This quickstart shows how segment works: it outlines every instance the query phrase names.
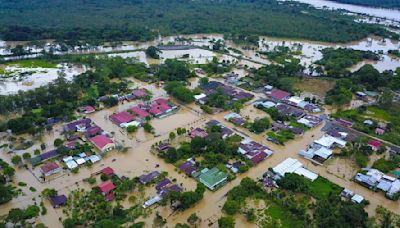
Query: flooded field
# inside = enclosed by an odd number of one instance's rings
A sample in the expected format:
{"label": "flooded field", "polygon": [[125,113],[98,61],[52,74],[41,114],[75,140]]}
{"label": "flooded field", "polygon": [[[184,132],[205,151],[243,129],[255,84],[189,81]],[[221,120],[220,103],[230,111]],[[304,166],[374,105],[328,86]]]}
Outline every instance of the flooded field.
{"label": "flooded field", "polygon": [[316,95],[317,96],[321,99],[325,97],[327,92],[328,91],[334,87],[335,82],[332,80],[324,80],[316,78],[304,78],[304,79],[297,81],[294,83],[294,87],[299,90],[304,91],[302,95],[303,96],[312,96]]}

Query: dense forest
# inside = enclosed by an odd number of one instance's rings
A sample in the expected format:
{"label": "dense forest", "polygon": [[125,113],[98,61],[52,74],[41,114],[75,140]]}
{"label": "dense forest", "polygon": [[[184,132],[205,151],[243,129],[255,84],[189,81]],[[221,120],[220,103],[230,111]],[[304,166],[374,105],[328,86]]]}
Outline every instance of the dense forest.
{"label": "dense forest", "polygon": [[273,0],[222,0],[218,1],[208,0],[197,1],[185,0],[73,0],[66,1],[58,0],[22,0],[18,1],[0,0],[0,38],[6,40],[19,40],[56,39],[71,40],[76,39],[89,41],[100,40],[148,40],[153,38],[157,35],[205,33],[221,33],[235,35],[263,35],[298,38],[335,42],[344,42],[362,38],[372,33],[378,35],[388,35],[387,31],[376,25],[359,24],[354,22],[352,17],[343,15],[337,12],[318,10],[305,4],[293,2],[280,2]]}
{"label": "dense forest", "polygon": [[342,3],[360,5],[377,7],[390,8],[400,8],[400,1],[398,0],[334,0],[334,1]]}

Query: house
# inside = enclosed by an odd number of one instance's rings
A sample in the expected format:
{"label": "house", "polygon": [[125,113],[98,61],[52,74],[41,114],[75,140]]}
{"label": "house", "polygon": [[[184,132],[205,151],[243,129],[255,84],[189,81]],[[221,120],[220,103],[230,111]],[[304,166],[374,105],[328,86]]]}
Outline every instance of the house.
{"label": "house", "polygon": [[110,167],[105,167],[107,168],[103,168],[100,172],[105,175],[109,177],[111,177],[115,174],[113,169]]}
{"label": "house", "polygon": [[157,171],[154,171],[150,172],[151,173],[141,175],[139,178],[140,183],[144,184],[148,183],[152,181],[160,175],[161,174]]}
{"label": "house", "polygon": [[195,167],[195,162],[192,160],[190,159],[188,160],[179,166],[179,170],[183,172],[187,175],[190,175],[197,170],[196,165]]}
{"label": "house", "polygon": [[209,170],[208,169],[202,170],[202,174],[199,177],[199,181],[205,185],[205,186],[211,190],[215,190],[225,184],[228,178],[228,175],[225,173],[219,170],[219,169],[215,167]]}
{"label": "house", "polygon": [[268,154],[264,152],[258,152],[258,153],[251,157],[250,160],[252,161],[253,165],[256,165],[262,161],[269,156],[268,155]]}
{"label": "house", "polygon": [[334,147],[344,148],[346,145],[346,141],[333,137],[329,135],[326,135],[315,141],[313,143],[313,147],[317,148],[324,147],[331,149]]}
{"label": "house", "polygon": [[242,154],[252,161],[253,165],[256,165],[262,161],[273,153],[268,147],[260,144],[254,141],[248,139],[244,139],[240,144],[238,148],[238,153]]}
{"label": "house", "polygon": [[78,167],[78,165],[75,160],[74,160],[72,156],[66,156],[68,157],[64,157],[63,160],[66,165],[70,170],[74,169]]}
{"label": "house", "polygon": [[369,97],[368,96],[366,93],[359,91],[355,93],[357,94],[356,95],[358,99],[365,100]]}
{"label": "house", "polygon": [[311,148],[307,150],[300,150],[299,155],[300,155],[308,159],[311,159],[317,161],[318,163],[322,163],[328,159],[332,156],[333,152],[332,150],[322,146],[323,147],[315,148]]}
{"label": "house", "polygon": [[379,135],[383,135],[385,132],[386,131],[380,128],[376,128],[375,130],[375,134]]}
{"label": "house", "polygon": [[345,127],[351,128],[353,126],[353,122],[349,121],[339,118],[340,119],[336,120],[337,123]]}
{"label": "house", "polygon": [[95,137],[93,136],[100,135],[103,131],[103,129],[97,126],[92,126],[88,128],[87,128],[85,133],[85,137],[89,139],[90,138]]}
{"label": "house", "polygon": [[170,144],[166,143],[163,143],[159,144],[156,148],[157,152],[160,152],[168,150],[170,148]]}
{"label": "house", "polygon": [[206,94],[202,93],[201,94],[195,95],[194,96],[196,103],[202,104],[202,105],[206,104],[207,99],[204,99],[208,96]]}
{"label": "house", "polygon": [[64,195],[55,195],[57,196],[53,196],[49,197],[49,199],[53,207],[54,208],[58,208],[64,205],[66,205],[67,201],[67,197]]}
{"label": "house", "polygon": [[379,141],[375,140],[370,140],[369,139],[368,144],[372,149],[372,150],[377,151],[383,146],[383,143]]}
{"label": "house", "polygon": [[289,98],[290,97],[290,93],[288,93],[288,92],[277,89],[276,89],[272,91],[271,92],[269,95],[270,98],[276,101],[282,101]]}
{"label": "house", "polygon": [[167,193],[174,191],[175,192],[181,192],[182,190],[183,189],[176,184],[172,184],[174,185],[170,185],[163,188],[159,191],[158,190],[158,195],[159,195],[164,198],[165,197]]}
{"label": "house", "polygon": [[146,201],[142,206],[143,208],[147,208],[162,200],[162,197],[158,195],[157,195],[152,198]]}
{"label": "house", "polygon": [[111,180],[109,180],[107,181],[102,183],[98,186],[102,195],[106,197],[106,199],[111,200],[113,198],[113,194],[112,192],[116,187]]}
{"label": "house", "polygon": [[235,113],[232,113],[225,115],[224,119],[233,123],[236,125],[241,126],[245,124],[246,122],[239,114]]}
{"label": "house", "polygon": [[132,94],[135,98],[140,99],[145,98],[148,94],[147,95],[147,90],[143,88],[139,89],[137,89],[133,90]]}
{"label": "house", "polygon": [[351,199],[352,202],[357,203],[359,204],[363,202],[364,198],[365,197],[360,196],[362,195],[355,194]]}
{"label": "house", "polygon": [[297,120],[297,122],[306,126],[310,128],[317,126],[323,122],[323,119],[317,116],[311,115],[307,115],[301,118],[302,119]]}
{"label": "house", "polygon": [[60,166],[56,163],[55,162],[51,162],[41,166],[40,168],[40,172],[46,177],[57,173],[61,171],[62,170]]}
{"label": "house", "polygon": [[85,114],[89,114],[95,112],[95,108],[92,106],[83,106],[85,107],[81,107],[80,106],[79,111]]}
{"label": "house", "polygon": [[262,100],[258,100],[253,103],[254,107],[259,108],[265,109],[266,110],[268,109],[276,106],[276,103],[275,103],[271,101],[265,100],[266,101]]}
{"label": "house", "polygon": [[363,121],[363,124],[371,126],[375,123],[373,121],[368,119],[368,120]]}
{"label": "house", "polygon": [[280,113],[283,115],[288,115],[293,117],[297,119],[302,117],[305,116],[306,113],[303,111],[299,109],[285,104],[280,103],[275,106],[279,112]]}
{"label": "house", "polygon": [[145,110],[144,110],[139,106],[135,106],[130,109],[130,110],[132,113],[134,115],[138,117],[143,120],[143,119],[147,119],[146,118],[151,116],[150,113],[149,113]]}
{"label": "house", "polygon": [[162,180],[155,186],[157,187],[155,187],[157,191],[160,191],[161,190],[171,183],[171,181],[167,178],[166,178]]}
{"label": "house", "polygon": [[204,138],[208,136],[208,133],[204,130],[200,128],[196,128],[190,132],[189,131],[189,135],[192,139],[196,137]]}
{"label": "house", "polygon": [[295,173],[304,177],[312,181],[313,181],[318,178],[318,175],[304,168],[303,167],[302,163],[301,163],[296,159],[290,158],[288,158],[273,168],[272,170],[277,176],[276,175],[274,179],[279,179],[285,176],[286,173]]}
{"label": "house", "polygon": [[107,152],[115,148],[116,145],[114,143],[110,138],[104,135],[98,135],[94,137],[89,140],[94,144],[94,146],[102,152]]}
{"label": "house", "polygon": [[101,160],[101,158],[97,155],[92,155],[88,157],[88,159],[90,162],[94,164],[95,163]]}
{"label": "house", "polygon": [[114,123],[120,126],[120,125],[124,123],[128,123],[134,120],[135,120],[135,116],[125,111],[122,112],[114,114],[111,115],[110,118]]}
{"label": "house", "polygon": [[84,119],[79,120],[69,123],[64,126],[64,131],[67,132],[77,132],[75,131],[83,132],[92,125],[92,120],[88,118],[84,118]]}

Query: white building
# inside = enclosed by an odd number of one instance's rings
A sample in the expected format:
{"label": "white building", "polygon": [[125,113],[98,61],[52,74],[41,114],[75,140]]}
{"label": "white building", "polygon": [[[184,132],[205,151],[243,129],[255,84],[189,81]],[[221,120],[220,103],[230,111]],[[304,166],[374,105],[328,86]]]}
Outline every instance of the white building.
{"label": "white building", "polygon": [[321,147],[319,146],[325,147],[330,149],[334,147],[344,148],[346,145],[346,141],[330,136],[323,136],[323,137],[319,139],[314,141],[314,145],[317,147]]}
{"label": "white building", "polygon": [[275,167],[273,168],[273,172],[277,174],[282,178],[287,173],[295,173],[304,177],[312,181],[313,181],[318,178],[318,175],[312,172],[307,169],[303,168],[303,165],[296,159],[290,158],[288,158],[282,162]]}

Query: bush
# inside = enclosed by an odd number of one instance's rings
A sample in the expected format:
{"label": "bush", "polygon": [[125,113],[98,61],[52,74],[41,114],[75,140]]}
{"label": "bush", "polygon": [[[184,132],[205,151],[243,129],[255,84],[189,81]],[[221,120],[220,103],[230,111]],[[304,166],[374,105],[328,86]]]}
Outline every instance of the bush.
{"label": "bush", "polygon": [[127,132],[130,133],[136,132],[138,128],[139,127],[133,126],[128,126],[127,128]]}

